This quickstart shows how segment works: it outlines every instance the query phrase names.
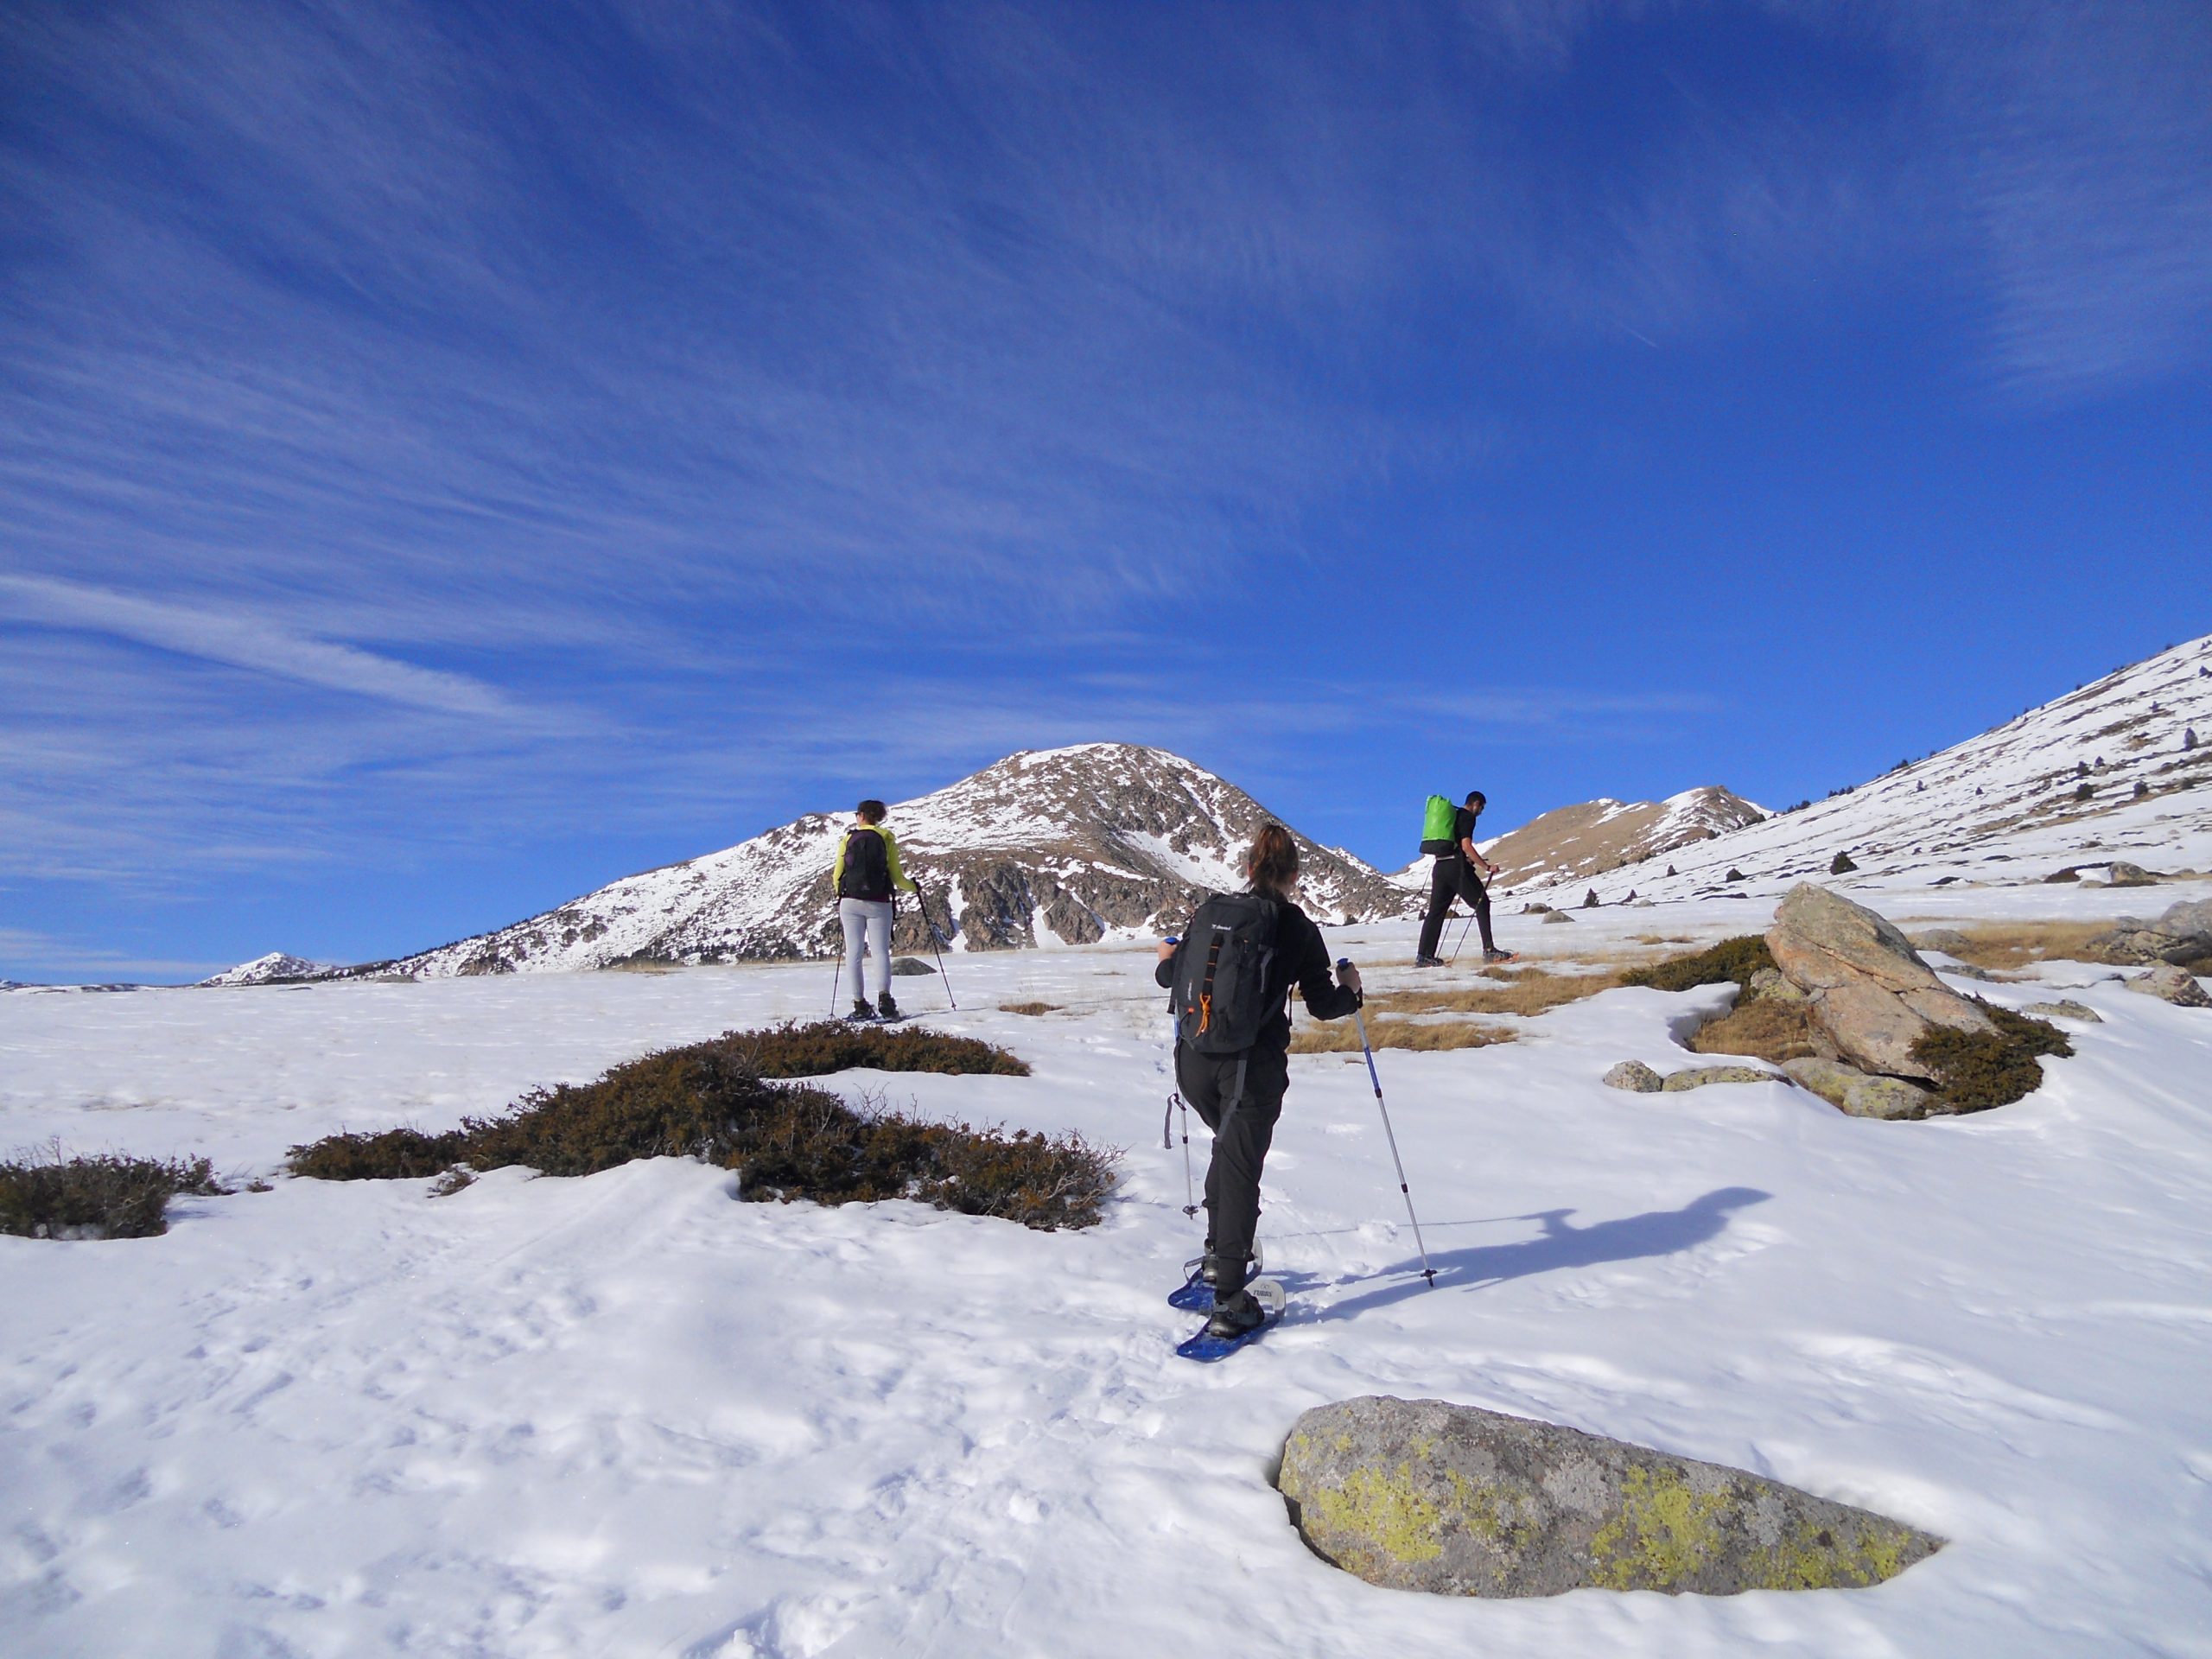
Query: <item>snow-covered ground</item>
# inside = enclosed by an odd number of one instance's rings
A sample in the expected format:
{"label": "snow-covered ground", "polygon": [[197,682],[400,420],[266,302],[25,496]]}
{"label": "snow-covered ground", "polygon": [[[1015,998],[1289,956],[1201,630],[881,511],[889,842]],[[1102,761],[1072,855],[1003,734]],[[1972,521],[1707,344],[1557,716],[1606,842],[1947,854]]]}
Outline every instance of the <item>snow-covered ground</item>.
{"label": "snow-covered ground", "polygon": [[[2212,1016],[2122,991],[2107,969],[2058,963],[2029,982],[1961,986],[2016,1006],[2063,992],[2102,1013],[2030,1100],[1972,1118],[1897,1125],[1853,1120],[1779,1084],[1635,1096],[1599,1085],[1613,1060],[1686,1065],[1671,1027],[1729,994],[1616,990],[1529,1022],[1514,1046],[1381,1059],[1440,1288],[1421,1288],[1365,1074],[1354,1057],[1300,1057],[1268,1173],[1263,1244],[1293,1298],[1286,1325],[1216,1368],[1173,1357],[1192,1320],[1163,1301],[1193,1248],[1180,1152],[1160,1148],[1163,1019],[1146,953],[1104,947],[953,961],[962,1009],[930,1023],[1007,1043],[1035,1065],[1029,1079],[842,1076],[901,1107],[1090,1136],[1128,1147],[1124,1185],[1097,1230],[1052,1236],[900,1204],[836,1210],[734,1203],[730,1174],[668,1159],[572,1181],[503,1171],[444,1198],[423,1183],[313,1184],[177,1204],[165,1238],[65,1244],[0,1237],[0,1649],[11,1655],[1280,1656],[2212,1655]],[[439,1126],[657,1046],[826,1007],[825,964],[116,995],[0,994],[0,1141],[209,1155],[235,1175],[271,1171],[288,1145],[343,1127]],[[1878,1589],[1712,1599],[1587,1592],[1530,1604],[1446,1600],[1370,1588],[1306,1552],[1268,1480],[1272,1458],[1304,1408],[1370,1391],[1472,1402],[1734,1464],[1933,1529],[1950,1547]],[[1572,929],[1499,918],[1507,944],[1560,950],[1763,926],[1769,905],[1717,899],[1580,913]],[[1883,896],[1899,920],[2113,914],[2212,892],[2204,883],[2135,895],[2043,886]],[[1336,935],[1357,957],[1404,964],[1411,925]],[[901,998],[941,1009],[938,982],[914,979]],[[1028,999],[1065,1005],[1040,1019],[995,1011]]]}

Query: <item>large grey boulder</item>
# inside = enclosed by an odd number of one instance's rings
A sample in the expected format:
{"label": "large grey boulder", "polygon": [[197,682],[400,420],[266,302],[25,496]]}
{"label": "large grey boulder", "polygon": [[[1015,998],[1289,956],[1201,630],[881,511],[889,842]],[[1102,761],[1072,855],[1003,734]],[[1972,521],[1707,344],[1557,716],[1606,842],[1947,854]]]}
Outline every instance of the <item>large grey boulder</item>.
{"label": "large grey boulder", "polygon": [[1919,1119],[1942,1109],[1936,1096],[1901,1078],[1873,1076],[1840,1062],[1808,1057],[1783,1062],[1783,1071],[1795,1082],[1850,1116],[1881,1120],[1899,1121]]}
{"label": "large grey boulder", "polygon": [[2212,954],[2212,899],[2176,903],[2160,917],[2158,925],[2159,931],[2177,939],[2198,944],[2205,953]]}
{"label": "large grey boulder", "polygon": [[1888,1579],[1940,1548],[1943,1541],[1901,1522],[1748,1473],[1553,1425],[1447,1402],[1366,1396],[1317,1408],[1302,1414],[1287,1441],[1279,1484],[1304,1541],[1325,1560],[1377,1586],[1490,1599],[1547,1596],[1586,1587],[1708,1594],[1868,1586]]}
{"label": "large grey boulder", "polygon": [[929,963],[915,957],[893,957],[889,971],[893,976],[919,976],[934,975],[936,971]]}
{"label": "large grey boulder", "polygon": [[1785,896],[1765,939],[1782,974],[1808,995],[1815,1019],[1834,1040],[1842,1058],[1867,1071],[1934,1079],[1934,1070],[1911,1055],[1912,1044],[1936,1026],[1989,1033],[1993,1023],[1972,1002],[1944,986],[1898,930],[1879,913],[1809,881],[1797,885]]}
{"label": "large grey boulder", "polygon": [[2155,996],[2177,1006],[2195,1007],[2212,1007],[2212,995],[2208,995],[2193,976],[2183,968],[2161,962],[2142,976],[2123,982],[2127,989]]}
{"label": "large grey boulder", "polygon": [[2135,887],[2156,885],[2159,878],[2140,866],[2124,861],[2115,861],[2108,866],[2108,885],[2114,887]]}
{"label": "large grey boulder", "polygon": [[1661,1092],[1665,1081],[1656,1070],[1640,1061],[1626,1060],[1617,1064],[1605,1073],[1601,1080],[1607,1086],[1628,1091],[1643,1093]]}

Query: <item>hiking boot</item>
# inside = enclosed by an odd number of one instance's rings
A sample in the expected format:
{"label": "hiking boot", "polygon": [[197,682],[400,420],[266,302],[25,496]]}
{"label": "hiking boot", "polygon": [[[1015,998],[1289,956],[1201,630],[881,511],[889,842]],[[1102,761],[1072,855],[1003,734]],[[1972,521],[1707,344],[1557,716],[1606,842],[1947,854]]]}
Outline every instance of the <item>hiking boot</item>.
{"label": "hiking boot", "polygon": [[1417,967],[1440,967],[1446,965],[1441,958],[1433,956],[1417,954],[1414,961],[1414,965]]}
{"label": "hiking boot", "polygon": [[877,1012],[881,1019],[887,1020],[898,1020],[900,1016],[900,1009],[887,989],[880,995],[877,1004]]}
{"label": "hiking boot", "polygon": [[1249,1289],[1240,1291],[1228,1300],[1217,1301],[1205,1328],[1205,1334],[1216,1338],[1231,1340],[1243,1336],[1265,1324],[1268,1319],[1265,1308]]}
{"label": "hiking boot", "polygon": [[876,1012],[864,998],[855,1000],[852,1007],[846,1017],[849,1020],[856,1022],[873,1022],[877,1017]]}
{"label": "hiking boot", "polygon": [[1510,962],[1519,960],[1517,953],[1509,950],[1493,947],[1485,949],[1484,955],[1484,962],[1492,963]]}

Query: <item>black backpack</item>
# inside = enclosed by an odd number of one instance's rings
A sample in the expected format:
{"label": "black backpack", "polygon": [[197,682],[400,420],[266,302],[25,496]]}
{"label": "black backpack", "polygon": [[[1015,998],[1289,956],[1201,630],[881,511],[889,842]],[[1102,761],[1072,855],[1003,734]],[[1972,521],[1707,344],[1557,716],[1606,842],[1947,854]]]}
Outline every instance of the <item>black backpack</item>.
{"label": "black backpack", "polygon": [[1211,895],[1193,914],[1175,953],[1169,1003],[1181,1042],[1200,1054],[1225,1058],[1243,1052],[1253,1046],[1263,1024],[1281,1005],[1269,997],[1265,985],[1276,950],[1279,910],[1276,901],[1251,893]]}
{"label": "black backpack", "polygon": [[891,899],[893,890],[884,840],[876,829],[862,827],[849,831],[843,845],[843,862],[837,889],[839,897],[878,901]]}

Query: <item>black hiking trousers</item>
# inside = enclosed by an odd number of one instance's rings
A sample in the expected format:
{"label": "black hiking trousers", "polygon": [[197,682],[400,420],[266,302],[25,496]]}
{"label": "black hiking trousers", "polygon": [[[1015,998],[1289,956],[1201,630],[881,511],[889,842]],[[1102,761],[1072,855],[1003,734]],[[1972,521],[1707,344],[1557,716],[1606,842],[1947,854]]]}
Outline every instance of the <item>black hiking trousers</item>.
{"label": "black hiking trousers", "polygon": [[1205,1205],[1208,1214],[1207,1255],[1214,1260],[1216,1301],[1226,1301],[1245,1286],[1260,1210],[1260,1180],[1288,1083],[1287,1053],[1262,1041],[1245,1057],[1243,1095],[1232,1101],[1240,1059],[1202,1055],[1179,1042],[1176,1052],[1176,1077],[1185,1101],[1197,1110],[1215,1137],[1205,1179]]}
{"label": "black hiking trousers", "polygon": [[1464,855],[1440,855],[1434,860],[1430,897],[1417,947],[1420,956],[1435,957],[1447,912],[1454,898],[1463,899],[1474,912],[1485,953],[1494,950],[1490,901],[1483,883]]}

